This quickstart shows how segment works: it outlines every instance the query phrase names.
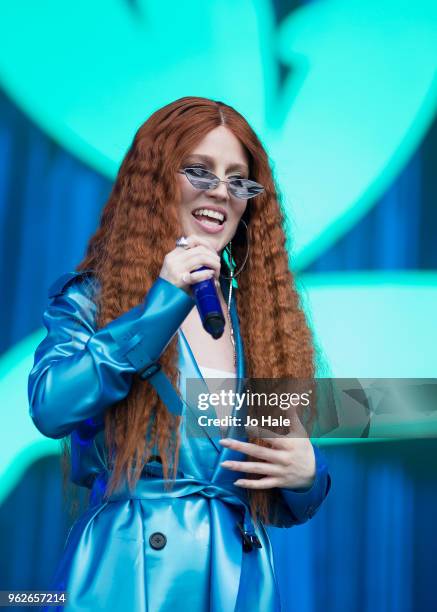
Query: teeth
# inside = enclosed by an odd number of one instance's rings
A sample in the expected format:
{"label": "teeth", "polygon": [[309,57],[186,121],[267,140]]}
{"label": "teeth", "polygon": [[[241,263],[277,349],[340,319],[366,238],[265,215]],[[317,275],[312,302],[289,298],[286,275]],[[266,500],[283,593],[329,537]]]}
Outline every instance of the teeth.
{"label": "teeth", "polygon": [[198,209],[200,210],[196,210],[193,214],[196,216],[204,216],[216,219],[223,223],[224,219],[224,215],[221,213],[208,209]]}

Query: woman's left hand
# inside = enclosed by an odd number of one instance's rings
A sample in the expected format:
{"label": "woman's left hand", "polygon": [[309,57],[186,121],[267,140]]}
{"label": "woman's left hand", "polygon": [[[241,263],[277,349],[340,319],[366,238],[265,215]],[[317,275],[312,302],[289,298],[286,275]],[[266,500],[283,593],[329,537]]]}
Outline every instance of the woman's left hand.
{"label": "woman's left hand", "polygon": [[297,437],[280,436],[256,427],[256,437],[261,437],[269,441],[271,448],[267,448],[258,444],[250,443],[228,438],[218,440],[224,446],[248,455],[260,461],[223,461],[220,465],[231,470],[261,475],[260,479],[237,479],[233,484],[251,489],[267,489],[276,487],[297,489],[310,487],[314,481],[316,472],[316,464],[314,450],[309,438],[305,436]]}

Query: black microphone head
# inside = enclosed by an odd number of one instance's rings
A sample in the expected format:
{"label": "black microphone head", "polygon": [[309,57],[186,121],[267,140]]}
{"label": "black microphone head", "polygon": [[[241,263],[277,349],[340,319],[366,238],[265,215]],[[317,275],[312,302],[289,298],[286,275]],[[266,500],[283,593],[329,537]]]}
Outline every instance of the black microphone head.
{"label": "black microphone head", "polygon": [[219,338],[223,335],[225,322],[222,316],[218,314],[210,314],[204,322],[204,327],[207,332],[215,339]]}

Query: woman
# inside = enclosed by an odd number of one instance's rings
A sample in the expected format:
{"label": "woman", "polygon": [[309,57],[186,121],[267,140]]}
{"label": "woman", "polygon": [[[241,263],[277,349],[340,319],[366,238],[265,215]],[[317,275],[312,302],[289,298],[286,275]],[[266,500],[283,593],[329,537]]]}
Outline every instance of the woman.
{"label": "woman", "polygon": [[[315,513],[329,490],[330,480],[323,458],[300,428],[298,435],[259,439],[231,427],[222,440],[223,428],[202,427],[196,407],[187,399],[188,379],[236,377],[238,390],[244,377],[271,378],[311,378],[314,374],[314,347],[288,265],[281,209],[265,150],[246,120],[230,106],[206,98],[184,97],[158,110],[140,127],[122,163],[99,228],[90,241],[86,256],[75,272],[64,275],[52,287],[44,321],[49,333],[38,347],[29,380],[30,415],[39,431],[52,438],[70,438],[72,482],[91,489],[89,508],[71,528],[53,588],[68,591],[68,610],[127,610],[161,612],[180,606],[194,611],[281,610],[266,525],[288,527],[305,521]],[[203,328],[190,287],[194,282],[214,277],[224,313],[228,313],[223,335],[215,340]],[[175,389],[182,390],[182,403]]]}

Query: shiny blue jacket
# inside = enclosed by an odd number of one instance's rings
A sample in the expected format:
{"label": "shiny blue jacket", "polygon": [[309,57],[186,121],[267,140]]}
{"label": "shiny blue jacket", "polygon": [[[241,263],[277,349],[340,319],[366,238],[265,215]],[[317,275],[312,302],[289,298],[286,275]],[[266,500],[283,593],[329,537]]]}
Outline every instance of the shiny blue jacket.
{"label": "shiny blue jacket", "polygon": [[[173,336],[178,333],[179,361],[182,392],[188,378],[204,380],[180,326],[195,304],[187,293],[161,278],[157,279],[142,303],[97,330],[95,296],[99,286],[91,271],[68,273],[56,281],[49,292],[50,301],[43,318],[48,334],[37,348],[28,384],[30,415],[39,431],[52,439],[71,435],[72,464],[71,481],[91,489],[90,506],[71,528],[52,588],[68,592],[67,611],[92,610],[167,612],[181,606],[194,611],[228,612],[255,610],[270,612],[281,610],[270,542],[264,524],[254,525],[250,517],[246,489],[234,486],[233,482],[244,475],[219,466],[225,459],[244,460],[246,455],[222,447],[210,430],[199,426],[194,407],[187,400],[182,403],[181,443],[177,478],[171,491],[164,489],[160,462],[155,459],[148,463],[133,493],[125,486],[107,500],[102,497],[110,469],[104,442],[103,417],[107,408],[128,395],[134,374],[157,361]],[[288,527],[305,522],[313,516],[328,493],[331,481],[323,456],[315,446],[316,479],[308,490],[275,489],[270,525]],[[232,301],[231,314],[236,342],[238,380],[245,377],[244,357],[235,302]],[[245,440],[230,429],[227,436]]]}

